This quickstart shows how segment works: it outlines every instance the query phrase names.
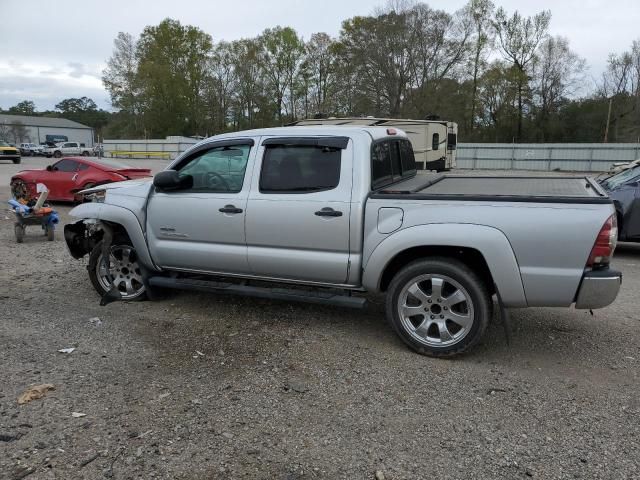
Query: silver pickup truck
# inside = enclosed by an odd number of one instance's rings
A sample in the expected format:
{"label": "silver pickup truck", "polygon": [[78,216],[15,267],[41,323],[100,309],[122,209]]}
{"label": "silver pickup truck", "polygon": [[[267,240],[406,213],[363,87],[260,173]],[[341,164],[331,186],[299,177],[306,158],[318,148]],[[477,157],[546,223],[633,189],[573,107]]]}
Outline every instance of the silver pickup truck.
{"label": "silver pickup truck", "polygon": [[168,288],[230,293],[358,307],[367,303],[361,292],[386,293],[386,317],[400,338],[417,352],[434,356],[451,356],[467,350],[480,340],[492,315],[494,300],[501,309],[543,306],[595,309],[613,303],[621,283],[621,274],[609,268],[617,237],[615,212],[610,199],[596,183],[585,177],[486,177],[445,174],[417,174],[411,145],[403,131],[376,127],[288,127],[239,132],[212,137],[192,147],[151,180],[135,180],[96,187],[85,191],[87,201],[70,211],[78,221],[65,226],[65,238],[71,255],[78,259],[89,253],[89,276],[104,304],[114,300],[152,299]]}

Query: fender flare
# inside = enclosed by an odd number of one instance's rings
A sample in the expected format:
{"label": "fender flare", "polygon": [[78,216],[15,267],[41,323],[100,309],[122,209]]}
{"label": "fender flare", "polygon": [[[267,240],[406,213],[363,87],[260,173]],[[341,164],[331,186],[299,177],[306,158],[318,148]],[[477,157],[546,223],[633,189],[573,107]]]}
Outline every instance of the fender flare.
{"label": "fender flare", "polygon": [[69,213],[69,215],[78,219],[95,219],[109,222],[121,225],[126,231],[129,236],[138,256],[139,262],[150,270],[158,271],[159,269],[154,263],[151,257],[146,241],[145,235],[138,219],[132,211],[122,207],[108,204],[98,203],[84,203],[73,208]]}
{"label": "fender flare", "polygon": [[526,307],[527,303],[518,263],[510,243],[502,231],[490,226],[471,224],[425,224],[406,228],[390,235],[377,245],[366,261],[363,268],[363,286],[370,291],[380,291],[380,283],[383,273],[388,265],[396,255],[410,248],[430,246],[442,246],[461,247],[475,249],[483,255],[504,304],[509,307]]}

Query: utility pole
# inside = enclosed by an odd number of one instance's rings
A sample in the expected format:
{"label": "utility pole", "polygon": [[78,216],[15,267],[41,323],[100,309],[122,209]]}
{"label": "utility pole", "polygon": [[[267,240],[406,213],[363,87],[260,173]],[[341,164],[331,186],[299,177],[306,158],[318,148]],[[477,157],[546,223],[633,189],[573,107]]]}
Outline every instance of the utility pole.
{"label": "utility pole", "polygon": [[602,143],[608,143],[608,135],[610,123],[610,119],[612,106],[612,99],[610,99],[609,102],[608,112],[606,125],[604,137],[604,142]]}

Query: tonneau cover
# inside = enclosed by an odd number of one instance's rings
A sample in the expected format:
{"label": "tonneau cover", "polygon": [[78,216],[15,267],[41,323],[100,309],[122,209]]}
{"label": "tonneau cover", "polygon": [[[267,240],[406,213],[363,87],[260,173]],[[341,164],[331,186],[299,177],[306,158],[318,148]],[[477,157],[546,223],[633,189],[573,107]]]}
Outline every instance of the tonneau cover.
{"label": "tonneau cover", "polygon": [[418,175],[411,179],[389,186],[382,190],[375,192],[374,195],[388,198],[393,195],[399,198],[430,199],[436,200],[440,199],[520,201],[539,201],[548,202],[552,201],[578,203],[609,203],[610,200],[605,193],[597,184],[587,177],[549,176],[464,176],[445,174],[443,175]]}

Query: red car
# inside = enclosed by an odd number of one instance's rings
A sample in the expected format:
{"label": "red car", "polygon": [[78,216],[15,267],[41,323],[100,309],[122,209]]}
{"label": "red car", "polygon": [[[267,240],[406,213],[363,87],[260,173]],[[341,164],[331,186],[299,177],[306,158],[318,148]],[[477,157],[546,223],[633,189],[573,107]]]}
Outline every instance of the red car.
{"label": "red car", "polygon": [[144,168],[133,168],[109,159],[88,159],[84,157],[65,157],[44,169],[22,170],[11,178],[11,186],[13,195],[29,193],[28,197],[34,198],[37,183],[45,184],[49,191],[48,199],[55,201],[71,201],[78,200],[77,195],[78,191],[97,185],[151,176],[151,170]]}

